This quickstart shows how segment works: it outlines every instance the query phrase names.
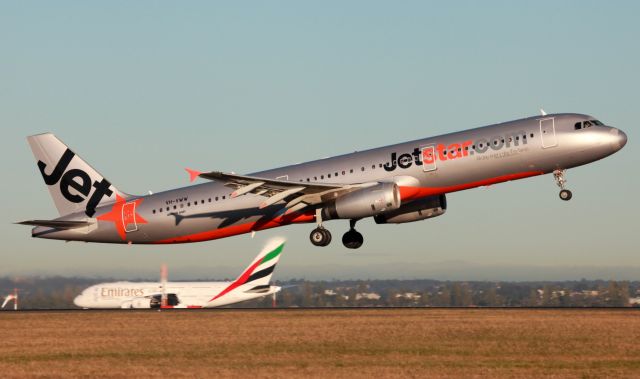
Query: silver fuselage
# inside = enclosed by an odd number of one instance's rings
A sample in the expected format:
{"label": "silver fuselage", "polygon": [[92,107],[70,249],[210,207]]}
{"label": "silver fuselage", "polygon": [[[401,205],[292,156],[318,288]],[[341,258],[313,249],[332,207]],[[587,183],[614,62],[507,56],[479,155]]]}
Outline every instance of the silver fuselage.
{"label": "silver fuselage", "polygon": [[[574,124],[595,118],[581,114],[553,114],[544,116],[533,117],[387,146],[250,174],[257,177],[307,183],[324,183],[347,184],[392,181],[399,185],[402,203],[406,203],[420,198],[549,173],[590,163],[610,155],[621,149],[626,142],[626,134],[615,128],[599,125],[577,130]],[[126,201],[140,200],[133,211],[138,222],[126,225],[125,239],[117,229],[117,220],[112,222],[98,221],[94,227],[71,230],[59,230],[43,227],[33,228],[34,237],[95,242],[148,244],[155,243],[178,243],[204,241],[295,223],[315,222],[315,211],[308,209],[290,213],[284,213],[284,201],[260,210],[258,206],[264,200],[263,196],[251,194],[230,198],[233,189],[216,182],[208,182],[144,196],[135,197]],[[108,205],[96,209],[95,218],[113,212],[115,207]],[[87,216],[83,212],[62,217],[59,220],[86,220]],[[433,145],[431,159],[426,163],[422,152]]]}

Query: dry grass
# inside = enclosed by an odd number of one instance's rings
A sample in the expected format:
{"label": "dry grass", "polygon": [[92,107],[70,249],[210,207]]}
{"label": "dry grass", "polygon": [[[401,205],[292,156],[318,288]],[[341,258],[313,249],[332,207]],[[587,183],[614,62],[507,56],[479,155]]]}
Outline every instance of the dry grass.
{"label": "dry grass", "polygon": [[0,313],[0,327],[3,337],[0,347],[0,376],[9,377],[109,376],[242,377],[468,377],[640,377],[640,312],[628,310],[547,310],[443,309],[377,310],[222,311],[200,312],[100,312],[82,311],[70,312]]}

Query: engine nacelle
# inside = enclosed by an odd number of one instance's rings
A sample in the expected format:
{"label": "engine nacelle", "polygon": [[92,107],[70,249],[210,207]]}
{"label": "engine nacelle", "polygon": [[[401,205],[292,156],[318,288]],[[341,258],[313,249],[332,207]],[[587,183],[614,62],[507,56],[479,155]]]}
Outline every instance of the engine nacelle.
{"label": "engine nacelle", "polygon": [[322,213],[323,219],[358,219],[377,215],[386,212],[400,208],[401,202],[400,193],[397,184],[393,183],[382,183],[374,186],[360,189],[346,194],[337,198],[334,202],[323,208]]}
{"label": "engine nacelle", "polygon": [[443,194],[438,196],[433,196],[413,201],[403,205],[398,209],[383,213],[375,216],[374,219],[377,224],[387,224],[391,223],[395,224],[411,222],[417,221],[439,216],[445,213],[447,207],[446,200],[446,196]]}

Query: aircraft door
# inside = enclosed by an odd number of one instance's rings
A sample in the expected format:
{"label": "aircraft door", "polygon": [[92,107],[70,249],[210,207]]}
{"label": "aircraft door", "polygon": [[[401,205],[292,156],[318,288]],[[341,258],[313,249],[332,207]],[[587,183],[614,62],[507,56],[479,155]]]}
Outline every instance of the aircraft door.
{"label": "aircraft door", "polygon": [[433,171],[437,169],[436,163],[436,159],[435,146],[431,145],[432,146],[427,146],[421,147],[421,155],[423,171],[426,172]]}
{"label": "aircraft door", "polygon": [[557,139],[556,135],[555,130],[554,118],[539,119],[540,127],[540,134],[543,148],[548,148],[552,147],[557,146]]}
{"label": "aircraft door", "polygon": [[136,219],[136,214],[135,210],[136,204],[135,202],[130,202],[124,204],[122,208],[122,221],[124,230],[128,233],[133,232],[138,230]]}

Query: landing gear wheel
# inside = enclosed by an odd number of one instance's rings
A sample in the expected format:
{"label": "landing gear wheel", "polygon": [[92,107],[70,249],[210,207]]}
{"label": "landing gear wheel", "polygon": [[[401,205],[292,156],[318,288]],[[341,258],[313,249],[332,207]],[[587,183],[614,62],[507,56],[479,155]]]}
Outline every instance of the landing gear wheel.
{"label": "landing gear wheel", "polygon": [[559,196],[561,200],[567,201],[571,199],[572,197],[572,192],[569,190],[564,189],[560,191]]}
{"label": "landing gear wheel", "polygon": [[318,246],[322,246],[320,247],[326,246],[330,243],[332,238],[331,233],[327,230],[319,227],[315,229],[310,233],[310,240],[313,245]]}
{"label": "landing gear wheel", "polygon": [[361,247],[363,243],[363,238],[362,234],[353,229],[351,229],[344,234],[342,238],[342,243],[343,241],[344,246],[350,249],[356,249]]}

